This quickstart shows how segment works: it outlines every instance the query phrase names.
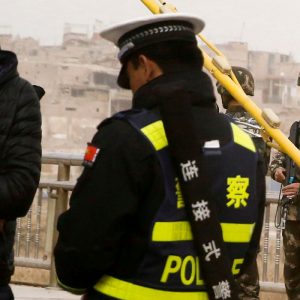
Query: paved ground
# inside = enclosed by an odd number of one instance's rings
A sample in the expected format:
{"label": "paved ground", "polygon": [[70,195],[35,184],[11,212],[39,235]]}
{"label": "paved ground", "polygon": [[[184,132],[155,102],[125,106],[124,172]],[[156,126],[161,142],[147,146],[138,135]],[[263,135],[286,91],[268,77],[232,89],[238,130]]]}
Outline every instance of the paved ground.
{"label": "paved ground", "polygon": [[80,296],[77,296],[66,292],[59,289],[49,288],[34,287],[18,285],[11,285],[12,288],[15,296],[15,300],[80,300]]}

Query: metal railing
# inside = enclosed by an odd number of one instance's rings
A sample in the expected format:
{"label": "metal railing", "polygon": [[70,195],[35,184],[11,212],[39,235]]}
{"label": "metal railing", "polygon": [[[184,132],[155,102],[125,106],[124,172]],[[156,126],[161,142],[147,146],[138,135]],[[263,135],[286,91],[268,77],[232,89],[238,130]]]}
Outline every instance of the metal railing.
{"label": "metal railing", "polygon": [[264,221],[264,225],[262,234],[261,239],[261,246],[262,250],[258,256],[258,263],[260,274],[260,282],[261,290],[268,292],[285,293],[285,287],[283,281],[283,262],[284,258],[282,248],[282,240],[281,229],[275,227],[275,218],[278,200],[278,194],[274,193],[267,193],[267,199],[266,203]]}
{"label": "metal railing", "polygon": [[[17,224],[15,240],[15,263],[16,267],[34,268],[49,270],[49,286],[56,286],[56,280],[55,269],[52,257],[53,249],[57,239],[57,233],[56,226],[58,216],[67,209],[68,205],[69,192],[72,190],[75,184],[75,179],[73,180],[71,174],[71,168],[81,166],[83,155],[66,154],[58,153],[47,153],[43,155],[42,162],[43,166],[41,179],[37,193],[32,205],[25,217],[17,219]],[[55,170],[51,169],[43,172],[46,166],[56,166]],[[44,172],[48,175],[43,175]]]}
{"label": "metal railing", "polygon": [[[56,286],[56,279],[55,270],[52,257],[53,249],[57,239],[57,233],[56,226],[58,216],[67,209],[68,205],[69,194],[73,188],[76,180],[82,168],[78,169],[82,162],[83,155],[66,154],[56,153],[45,153],[42,160],[43,164],[42,175],[38,190],[36,196],[32,205],[26,216],[17,220],[17,226],[15,244],[15,259],[16,267],[20,267],[42,269],[49,271],[49,282],[48,286]],[[285,292],[282,273],[283,261],[281,230],[275,228],[274,223],[275,213],[278,200],[278,194],[267,194],[267,199],[265,215],[264,229],[262,234],[261,251],[258,256],[258,263],[259,267],[262,291],[281,292]],[[76,166],[78,173],[72,174],[72,171]],[[56,170],[43,170],[54,166]],[[54,179],[47,179],[50,177]]]}

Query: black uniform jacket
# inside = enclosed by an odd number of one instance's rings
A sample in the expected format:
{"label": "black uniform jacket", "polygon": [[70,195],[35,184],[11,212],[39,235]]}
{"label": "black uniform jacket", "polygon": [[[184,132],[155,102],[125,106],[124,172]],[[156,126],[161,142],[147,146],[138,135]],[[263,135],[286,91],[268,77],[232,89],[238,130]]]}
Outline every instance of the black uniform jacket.
{"label": "black uniform jacket", "polygon": [[42,135],[41,126],[41,117],[39,97],[34,88],[30,83],[19,76],[17,69],[18,62],[15,53],[8,51],[0,50],[0,219],[5,223],[0,233],[0,285],[7,284],[13,271],[13,254],[12,250],[13,246],[15,229],[15,219],[26,214],[33,200],[39,182],[41,165],[41,139]]}
{"label": "black uniform jacket", "polygon": [[[125,254],[126,240],[132,230],[143,238],[149,224],[161,203],[164,197],[162,175],[156,155],[146,142],[138,133],[125,122],[114,119],[108,119],[98,127],[98,130],[91,143],[100,150],[92,166],[86,166],[76,185],[71,197],[69,210],[62,214],[58,221],[59,238],[55,250],[55,259],[58,278],[65,286],[81,289],[92,287],[107,271],[116,269],[120,260],[124,266],[123,271],[127,273],[134,272],[146,246],[146,239],[136,237],[136,248],[134,252]],[[135,94],[133,100],[133,108],[144,108],[156,111],[163,100],[156,94],[157,88],[169,90],[174,85],[180,86],[193,96],[193,111],[196,122],[196,129],[201,130],[203,135],[215,139],[219,139],[224,145],[231,137],[231,133],[227,131],[229,126],[222,126],[225,118],[221,118],[215,108],[215,99],[211,82],[208,76],[201,71],[193,71],[162,75],[140,88]],[[261,168],[258,168],[257,192],[264,206],[264,176]],[[254,253],[257,249],[257,243],[252,246]]]}

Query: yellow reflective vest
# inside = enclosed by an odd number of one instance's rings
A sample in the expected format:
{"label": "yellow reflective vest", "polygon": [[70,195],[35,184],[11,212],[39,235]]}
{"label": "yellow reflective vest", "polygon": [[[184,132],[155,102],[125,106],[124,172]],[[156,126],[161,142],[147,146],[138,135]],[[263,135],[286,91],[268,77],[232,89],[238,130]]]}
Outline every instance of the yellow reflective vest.
{"label": "yellow reflective vest", "polygon": [[[155,115],[146,110],[119,113],[115,117],[129,122],[148,142],[150,147],[156,152],[164,178],[165,197],[153,219],[148,238],[148,246],[134,276],[124,278],[113,273],[103,276],[94,287],[98,292],[117,299],[144,300],[187,300],[199,300],[208,299],[198,258],[193,245],[193,237],[190,224],[187,218],[179,183],[175,175],[168,151],[168,143],[162,121]],[[211,185],[210,190],[217,205],[223,236],[232,264],[232,272],[235,276],[239,272],[250,242],[257,217],[258,204],[255,196],[257,155],[255,147],[250,137],[234,124],[230,123],[233,140],[221,148],[216,141],[209,141],[205,143],[203,151],[205,159],[206,172],[210,179]],[[207,255],[214,255],[218,250],[212,244],[207,246]],[[204,216],[207,212],[203,206],[198,212],[199,217]]]}

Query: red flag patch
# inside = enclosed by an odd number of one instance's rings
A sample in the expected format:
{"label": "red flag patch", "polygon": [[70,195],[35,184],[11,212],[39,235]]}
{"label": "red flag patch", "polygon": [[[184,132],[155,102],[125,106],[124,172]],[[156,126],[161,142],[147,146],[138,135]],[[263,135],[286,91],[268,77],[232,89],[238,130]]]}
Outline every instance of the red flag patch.
{"label": "red flag patch", "polygon": [[100,148],[98,148],[90,143],[89,142],[85,152],[84,158],[83,165],[86,166],[92,167],[100,151]]}

